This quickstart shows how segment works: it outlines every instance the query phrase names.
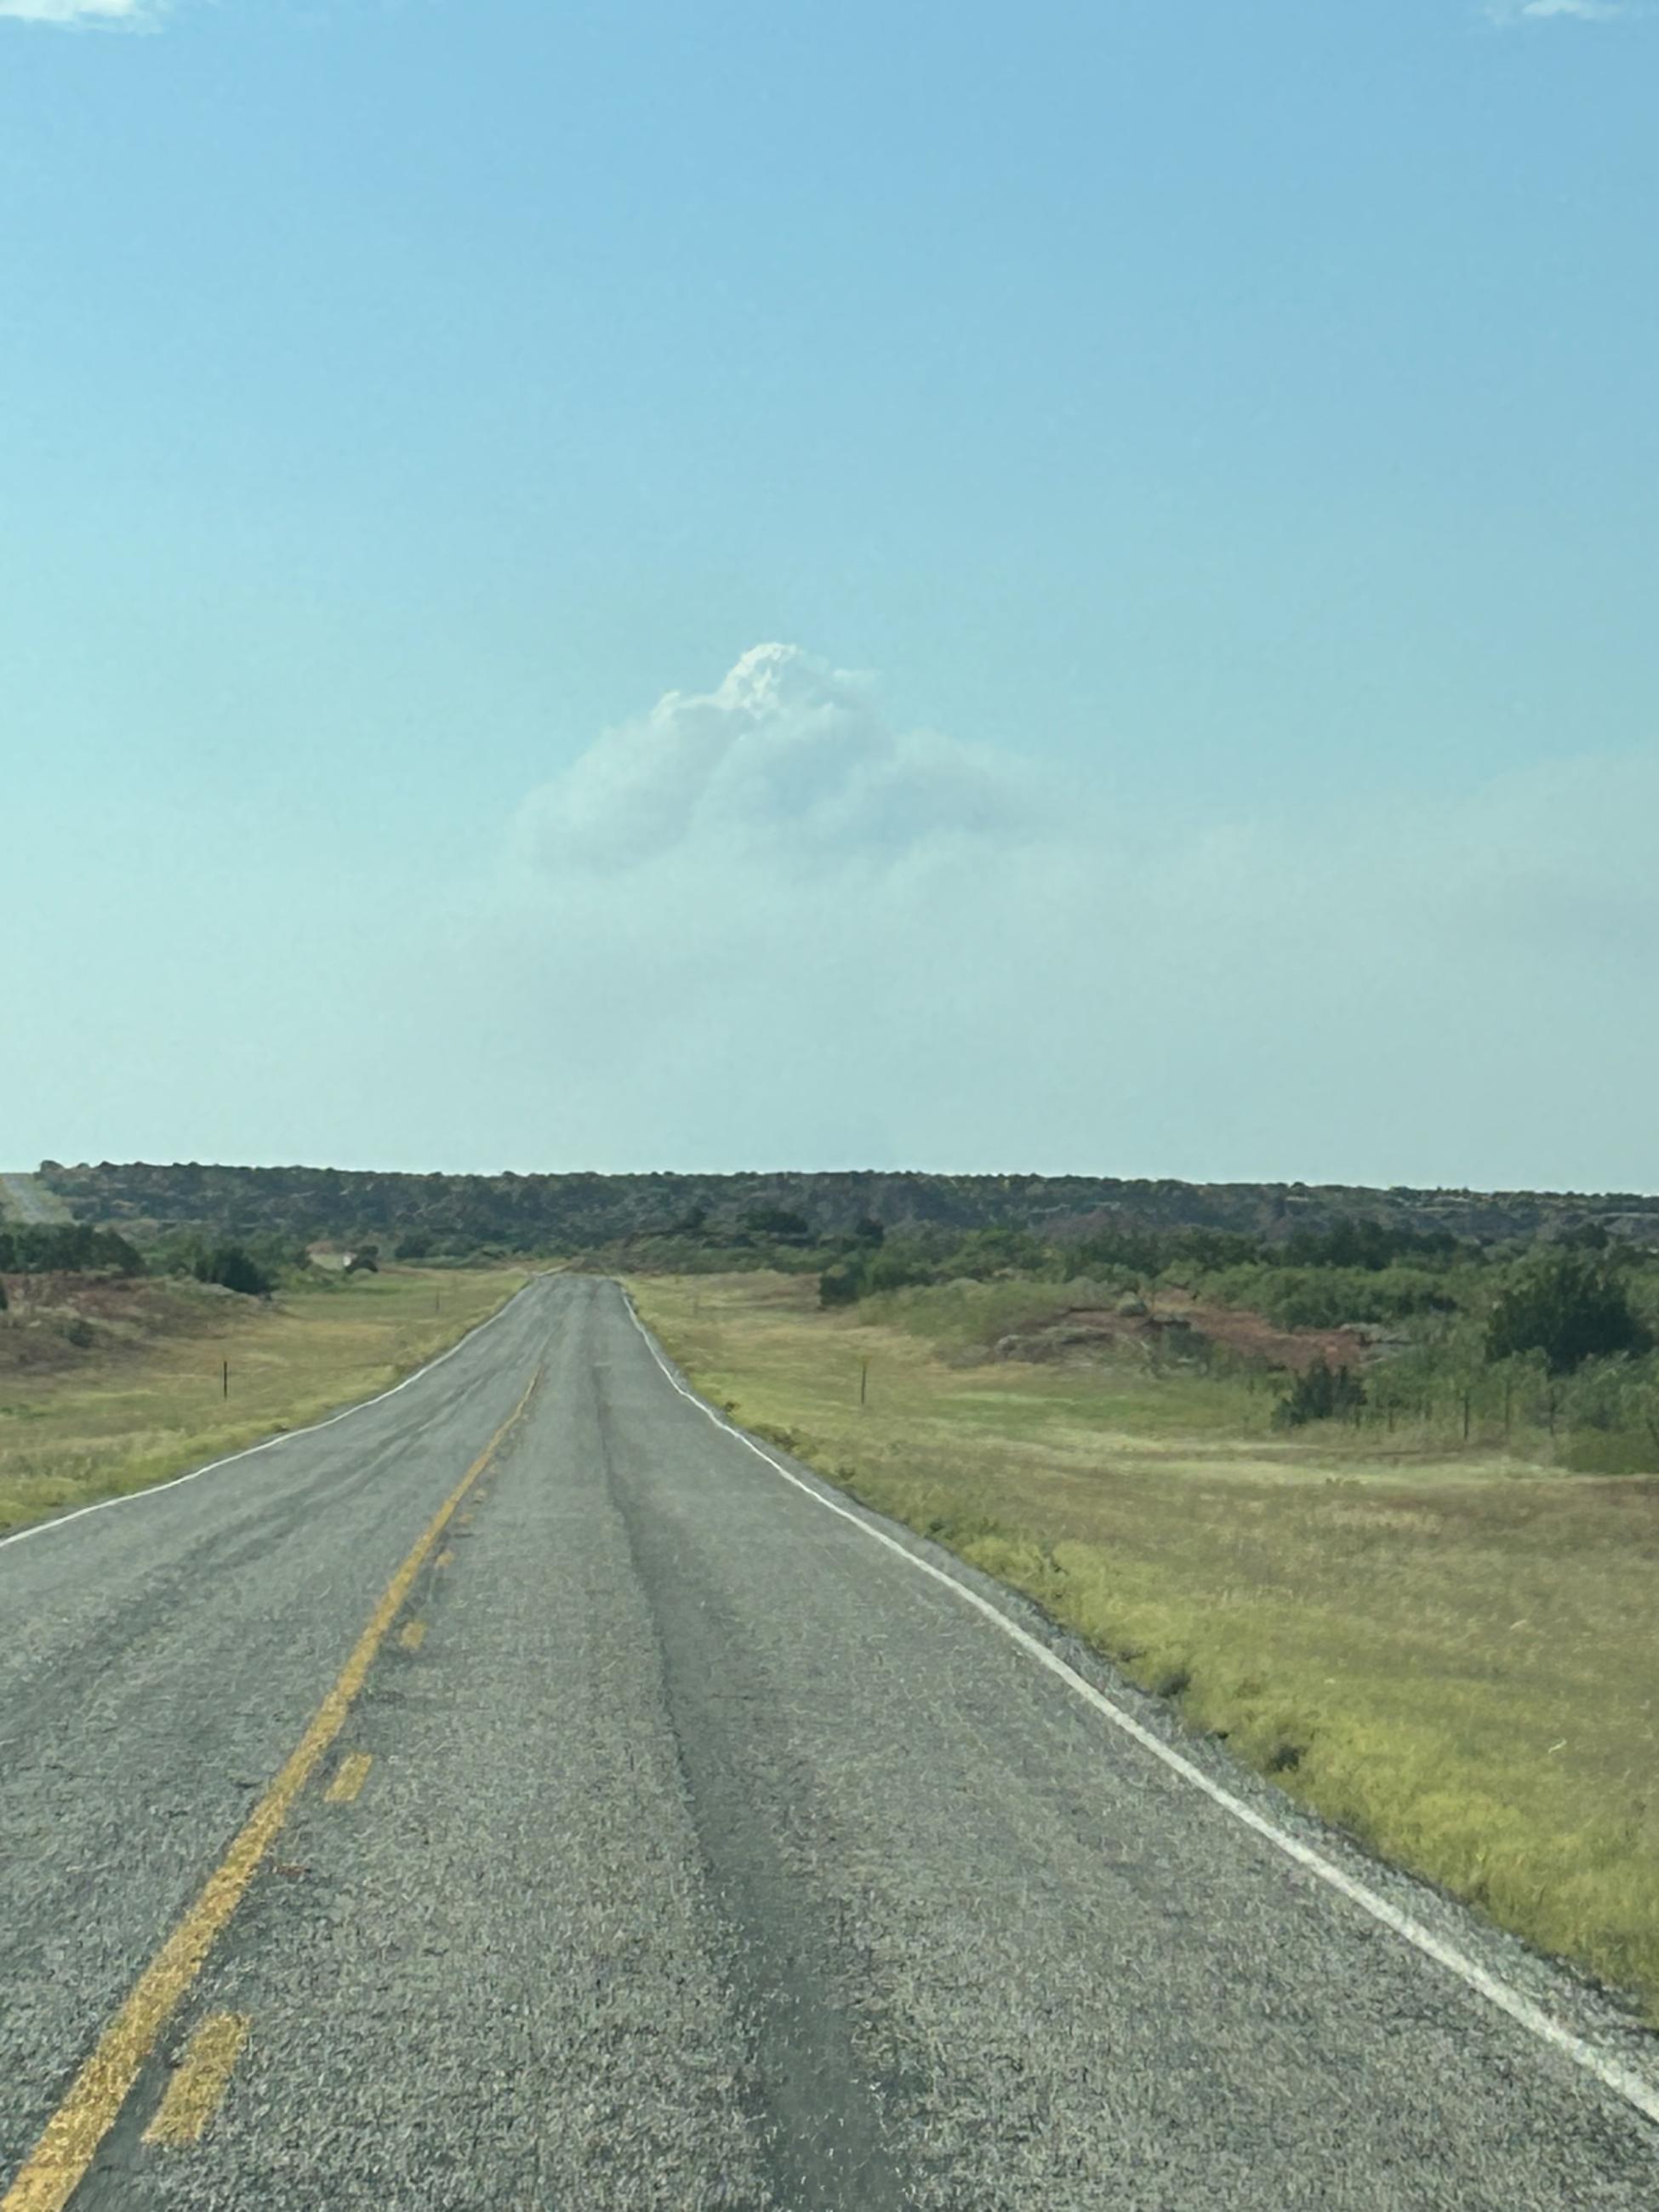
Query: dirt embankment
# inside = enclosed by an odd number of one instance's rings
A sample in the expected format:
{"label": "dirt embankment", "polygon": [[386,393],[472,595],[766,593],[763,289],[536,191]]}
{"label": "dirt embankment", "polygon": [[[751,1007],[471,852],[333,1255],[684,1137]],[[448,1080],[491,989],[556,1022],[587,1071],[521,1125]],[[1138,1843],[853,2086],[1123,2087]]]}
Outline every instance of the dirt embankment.
{"label": "dirt embankment", "polygon": [[1274,1370],[1299,1373],[1322,1358],[1331,1368],[1358,1368],[1376,1356],[1382,1342],[1380,1331],[1361,1328],[1291,1330],[1275,1327],[1258,1314],[1234,1307],[1202,1304],[1179,1292],[1160,1295],[1152,1306],[1130,1299],[1116,1309],[1093,1306],[1059,1308],[1053,1316],[1002,1337],[994,1347],[996,1358],[1042,1362],[1080,1359],[1127,1350],[1145,1355],[1202,1359],[1212,1347]]}
{"label": "dirt embankment", "polygon": [[228,1315],[258,1304],[218,1286],[113,1277],[45,1273],[0,1275],[7,1304],[0,1313],[0,1375],[46,1373],[86,1365],[101,1358],[141,1348],[161,1338],[211,1334],[222,1326]]}

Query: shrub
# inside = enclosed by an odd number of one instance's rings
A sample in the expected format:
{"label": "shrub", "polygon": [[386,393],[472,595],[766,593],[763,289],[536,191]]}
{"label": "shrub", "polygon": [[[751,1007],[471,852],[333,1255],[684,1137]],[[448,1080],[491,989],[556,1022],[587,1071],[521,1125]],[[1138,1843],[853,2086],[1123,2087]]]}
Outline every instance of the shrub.
{"label": "shrub", "polygon": [[935,1279],[935,1267],[919,1253],[908,1251],[889,1243],[871,1255],[861,1266],[860,1294],[900,1289],[931,1282]]}
{"label": "shrub", "polygon": [[1249,1266],[1230,1269],[1206,1285],[1224,1303],[1254,1309],[1279,1327],[1291,1328],[1333,1328],[1356,1322],[1395,1322],[1418,1314],[1453,1311],[1457,1302],[1444,1277],[1420,1269],[1392,1265],[1381,1269]]}
{"label": "shrub", "polygon": [[953,1276],[981,1279],[1008,1272],[1033,1272],[1048,1258],[1047,1249],[1038,1237],[1028,1232],[1004,1228],[976,1229],[963,1235],[949,1257],[949,1270]]}
{"label": "shrub", "polygon": [[811,1236],[811,1225],[805,1217],[793,1210],[779,1206],[762,1205],[748,1208],[741,1217],[743,1227],[754,1233],[787,1242],[804,1242]]}
{"label": "shrub", "polygon": [[1274,1425],[1285,1427],[1303,1425],[1315,1420],[1357,1418],[1367,1397],[1363,1382],[1346,1365],[1333,1370],[1322,1356],[1296,1377],[1274,1411]]}
{"label": "shrub", "polygon": [[137,1249],[115,1231],[83,1224],[17,1223],[0,1226],[0,1269],[17,1273],[113,1271],[128,1277],[143,1273],[143,1260]]}
{"label": "shrub", "polygon": [[1459,1240],[1448,1231],[1419,1231],[1401,1226],[1386,1225],[1373,1218],[1341,1218],[1322,1231],[1297,1231],[1290,1237],[1285,1249],[1285,1259],[1290,1265],[1348,1268],[1376,1273],[1402,1259],[1449,1260],[1457,1254]]}
{"label": "shrub", "polygon": [[242,1244],[229,1243],[219,1244],[198,1255],[192,1272],[198,1281],[219,1285],[244,1295],[265,1296],[274,1288],[274,1279],[257,1262]]}
{"label": "shrub", "polygon": [[1488,1316],[1486,1356],[1494,1362],[1524,1352],[1541,1352],[1553,1375],[1569,1374],[1588,1358],[1645,1351],[1652,1345],[1650,1334],[1632,1310],[1624,1286],[1599,1259],[1583,1250],[1565,1247],[1533,1261],[1500,1292]]}

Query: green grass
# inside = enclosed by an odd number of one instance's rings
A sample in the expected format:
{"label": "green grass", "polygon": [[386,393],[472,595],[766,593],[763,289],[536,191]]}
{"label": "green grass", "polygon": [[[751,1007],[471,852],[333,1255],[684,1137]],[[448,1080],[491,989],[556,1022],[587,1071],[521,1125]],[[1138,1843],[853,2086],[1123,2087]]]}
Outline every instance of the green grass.
{"label": "green grass", "polygon": [[[269,1305],[223,1294],[209,1302],[179,1289],[176,1331],[46,1372],[0,1374],[0,1532],[95,1498],[137,1490],[286,1428],[295,1428],[389,1386],[435,1355],[501,1305],[526,1279],[523,1269],[428,1270],[409,1267],[281,1295]],[[222,1395],[222,1362],[231,1366],[229,1400]]]}
{"label": "green grass", "polygon": [[[965,1362],[975,1337],[1016,1323],[1030,1285],[898,1293],[850,1312],[819,1313],[811,1282],[744,1276],[635,1280],[641,1311],[699,1389],[871,1504],[1028,1595],[1263,1773],[1395,1863],[1441,1884],[1524,1938],[1629,1992],[1659,2027],[1659,1668],[1655,1666],[1654,1595],[1659,1558],[1659,1481],[1565,1475],[1486,1449],[1463,1456],[1413,1437],[1272,1431],[1269,1395],[1243,1382],[1126,1364],[1060,1368]],[[862,1361],[869,1361],[868,1404],[858,1405]]]}

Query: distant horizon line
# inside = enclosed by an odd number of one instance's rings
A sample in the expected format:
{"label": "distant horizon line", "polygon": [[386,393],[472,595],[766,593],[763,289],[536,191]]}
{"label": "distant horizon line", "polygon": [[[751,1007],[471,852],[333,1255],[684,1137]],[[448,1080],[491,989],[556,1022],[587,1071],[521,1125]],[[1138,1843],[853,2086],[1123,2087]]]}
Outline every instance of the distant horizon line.
{"label": "distant horizon line", "polygon": [[1280,1176],[1202,1178],[1188,1175],[1129,1176],[1095,1170],[975,1170],[915,1167],[634,1168],[419,1169],[368,1166],[343,1167],[306,1161],[166,1160],[138,1158],[70,1162],[44,1158],[34,1169],[0,1170],[0,1175],[41,1176],[135,1168],[252,1173],[303,1173],[495,1181],[547,1179],[724,1181],[848,1178],[1018,1183],[1104,1183],[1127,1187],[1297,1192],[1363,1192],[1380,1196],[1500,1198],[1531,1196],[1601,1202],[1632,1200],[1643,1205],[1659,1203],[1659,1189],[1593,1190],[1546,1185],[1408,1184],[1332,1180],[1315,1182]]}

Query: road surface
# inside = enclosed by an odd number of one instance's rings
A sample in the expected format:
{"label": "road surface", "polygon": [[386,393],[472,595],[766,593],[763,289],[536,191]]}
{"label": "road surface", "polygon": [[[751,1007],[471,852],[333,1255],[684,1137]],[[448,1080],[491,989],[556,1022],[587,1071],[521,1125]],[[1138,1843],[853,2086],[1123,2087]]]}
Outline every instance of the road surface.
{"label": "road surface", "polygon": [[[676,1388],[611,1284],[545,1277],[445,1361],[377,1404],[171,1488],[40,1529],[0,1549],[0,2206],[185,2212],[881,2212],[911,2206],[945,2212],[1649,2212],[1659,2200],[1659,2127],[1591,2069],[1463,1981],[1135,1741],[917,1559],[944,1556],[773,1467]],[[1598,1997],[1342,1844],[1121,1686],[1112,1692],[1247,1801],[1462,1945],[1636,2078],[1651,2047]]]}

